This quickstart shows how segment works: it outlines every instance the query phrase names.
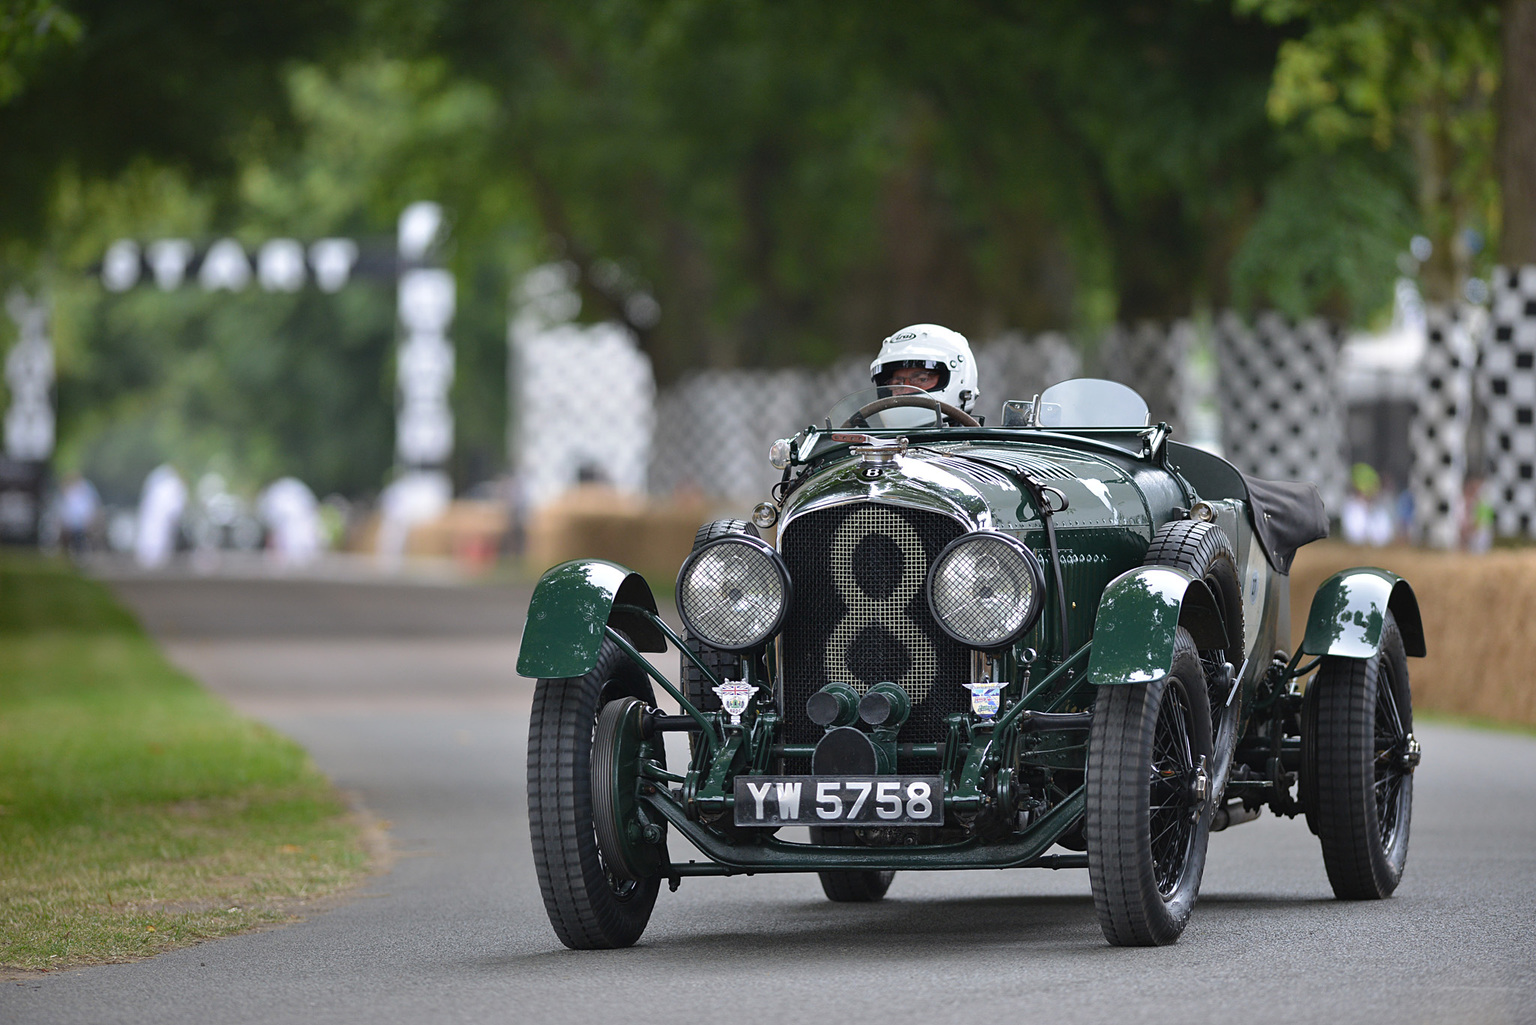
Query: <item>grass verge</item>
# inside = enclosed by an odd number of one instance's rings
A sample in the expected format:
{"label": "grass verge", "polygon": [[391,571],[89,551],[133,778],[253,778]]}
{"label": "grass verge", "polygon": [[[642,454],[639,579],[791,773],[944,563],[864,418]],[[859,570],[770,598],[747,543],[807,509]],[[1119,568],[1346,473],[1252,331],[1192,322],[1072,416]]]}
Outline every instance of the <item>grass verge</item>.
{"label": "grass verge", "polygon": [[239,715],[168,663],[151,640],[103,586],[80,577],[62,562],[0,552],[0,924],[0,966],[12,969],[45,969],[131,959],[285,920],[358,880],[369,865],[359,828],[340,797],[295,743]]}

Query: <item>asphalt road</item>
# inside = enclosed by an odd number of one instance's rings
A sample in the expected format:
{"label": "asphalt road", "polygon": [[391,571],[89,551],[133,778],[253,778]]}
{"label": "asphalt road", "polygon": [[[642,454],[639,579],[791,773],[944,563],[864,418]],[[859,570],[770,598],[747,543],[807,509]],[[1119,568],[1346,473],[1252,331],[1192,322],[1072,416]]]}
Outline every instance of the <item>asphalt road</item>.
{"label": "asphalt road", "polygon": [[1536,738],[1425,725],[1408,872],[1396,898],[1348,905],[1331,899],[1316,841],[1301,822],[1264,818],[1213,837],[1200,904],[1182,941],[1172,948],[1124,950],[1103,944],[1083,870],[902,874],[880,905],[830,905],[812,876],[685,880],[679,893],[663,893],[642,944],[625,951],[576,953],[561,948],[546,922],[532,868],[525,817],[523,760],[531,684],[513,671],[524,592],[513,589],[141,579],[117,585],[179,662],[233,702],[306,744],[321,767],[390,823],[395,864],[336,909],[291,926],[205,944],[138,963],[87,968],[0,984],[0,1023],[37,1023],[561,1022],[872,1021],[929,1024],[973,1018],[1006,1022],[1536,1023]]}

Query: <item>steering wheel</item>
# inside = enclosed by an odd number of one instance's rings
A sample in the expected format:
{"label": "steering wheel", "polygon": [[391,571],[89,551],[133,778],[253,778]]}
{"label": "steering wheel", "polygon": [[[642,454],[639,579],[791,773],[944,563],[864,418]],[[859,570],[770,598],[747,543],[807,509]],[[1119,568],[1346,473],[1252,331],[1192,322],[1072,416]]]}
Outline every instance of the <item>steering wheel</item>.
{"label": "steering wheel", "polygon": [[919,394],[901,394],[878,399],[863,406],[843,423],[839,429],[868,427],[868,416],[889,409],[901,406],[920,406],[937,410],[955,426],[980,427],[980,422],[958,407],[927,395]]}

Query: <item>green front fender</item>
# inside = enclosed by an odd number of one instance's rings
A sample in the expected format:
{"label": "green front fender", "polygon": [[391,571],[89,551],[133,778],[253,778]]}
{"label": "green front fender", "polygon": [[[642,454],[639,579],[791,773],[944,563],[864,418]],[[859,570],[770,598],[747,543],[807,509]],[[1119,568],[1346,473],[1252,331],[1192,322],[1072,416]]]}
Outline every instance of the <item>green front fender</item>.
{"label": "green front fender", "polygon": [[657,607],[648,584],[639,574],[606,560],[586,559],[567,562],[548,570],[539,581],[531,599],[517,664],[518,674],[532,678],[563,678],[584,676],[596,663],[607,623],[625,632],[639,651],[662,652],[668,648],[664,634],[649,618],[621,609],[615,610],[615,605],[636,606],[655,614]]}
{"label": "green front fender", "polygon": [[1122,574],[1110,582],[1103,593],[1097,613],[1088,673],[1094,685],[1134,684],[1161,679],[1171,670],[1178,626],[1186,627],[1200,648],[1226,648],[1228,643],[1218,604],[1207,585],[1181,569],[1145,565]]}
{"label": "green front fender", "polygon": [[1422,622],[1416,598],[1408,582],[1390,571],[1372,567],[1343,570],[1325,580],[1314,595],[1301,648],[1303,654],[1366,658],[1374,656],[1380,649],[1386,612],[1392,612],[1402,636],[1406,655],[1423,657],[1426,653]]}

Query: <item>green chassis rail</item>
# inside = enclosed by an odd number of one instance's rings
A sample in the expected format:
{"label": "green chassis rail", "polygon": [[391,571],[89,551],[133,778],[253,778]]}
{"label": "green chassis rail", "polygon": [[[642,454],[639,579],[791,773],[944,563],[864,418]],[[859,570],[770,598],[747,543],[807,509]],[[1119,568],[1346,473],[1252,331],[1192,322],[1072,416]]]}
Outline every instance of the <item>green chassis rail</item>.
{"label": "green chassis rail", "polygon": [[[1060,868],[1086,867],[1086,854],[1047,856],[1043,854],[1083,815],[1086,794],[1081,786],[1058,802],[1022,832],[1008,839],[987,841],[977,837],[949,843],[890,848],[799,844],[764,835],[751,843],[731,841],[691,818],[687,806],[669,786],[672,782],[695,788],[694,803],[705,812],[730,813],[735,801],[729,783],[740,772],[762,772],[772,751],[768,739],[775,716],[761,712],[739,727],[727,727],[723,715],[701,712],[619,632],[605,625],[605,634],[676,701],[698,727],[702,743],[695,762],[705,770],[691,770],[686,778],[651,765],[639,787],[640,803],[682,833],[711,863],[671,863],[660,874],[674,881],[684,876],[751,874],[762,872],[804,872],[833,869],[924,870],[1033,867]],[[1028,707],[1064,679],[1071,680],[1092,651],[1090,641],[1057,665],[994,722],[974,728],[964,765],[956,767],[957,784],[944,798],[946,813],[980,812],[988,799],[981,785],[982,775],[997,766],[1012,730],[1031,727],[1033,717],[1053,710]],[[653,611],[620,603],[613,610],[648,620],[715,685],[721,681]],[[1044,729],[1087,729],[1087,722],[1075,721],[1070,725],[1043,725]],[[744,745],[754,756],[755,765],[740,761]],[[750,659],[748,681],[761,685]],[[1052,702],[1052,706],[1074,693],[1069,686]],[[788,747],[787,754],[809,754],[804,751]]]}

